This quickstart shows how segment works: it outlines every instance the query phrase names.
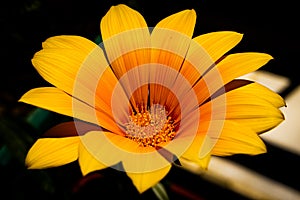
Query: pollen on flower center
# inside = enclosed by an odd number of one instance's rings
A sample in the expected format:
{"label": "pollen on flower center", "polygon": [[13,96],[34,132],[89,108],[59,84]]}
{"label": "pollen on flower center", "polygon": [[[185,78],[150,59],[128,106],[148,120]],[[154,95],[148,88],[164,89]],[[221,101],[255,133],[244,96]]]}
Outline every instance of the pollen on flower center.
{"label": "pollen on flower center", "polygon": [[161,143],[171,141],[175,136],[174,125],[171,117],[167,115],[167,112],[164,106],[157,104],[153,104],[149,110],[142,108],[135,113],[132,113],[129,117],[129,121],[126,125],[126,137],[137,142],[141,146],[145,147],[150,146],[155,147]]}

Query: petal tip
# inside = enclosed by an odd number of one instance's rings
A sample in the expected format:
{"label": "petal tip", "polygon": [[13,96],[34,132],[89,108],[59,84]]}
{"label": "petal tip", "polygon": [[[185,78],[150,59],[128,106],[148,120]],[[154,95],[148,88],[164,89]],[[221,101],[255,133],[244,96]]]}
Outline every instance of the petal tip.
{"label": "petal tip", "polygon": [[197,15],[195,10],[194,9],[190,9],[189,11],[191,15],[195,16],[196,18],[196,14]]}

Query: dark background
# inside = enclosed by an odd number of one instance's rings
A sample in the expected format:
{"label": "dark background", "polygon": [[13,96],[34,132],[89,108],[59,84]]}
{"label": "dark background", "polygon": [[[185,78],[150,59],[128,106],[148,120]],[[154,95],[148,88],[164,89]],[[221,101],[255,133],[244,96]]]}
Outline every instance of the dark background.
{"label": "dark background", "polygon": [[[269,53],[275,58],[261,69],[290,78],[291,86],[280,94],[284,97],[298,85],[300,81],[298,73],[299,43],[298,29],[299,23],[299,8],[293,0],[280,1],[254,0],[249,1],[221,0],[187,0],[183,1],[167,0],[137,1],[131,0],[126,1],[90,0],[81,1],[61,0],[7,0],[0,3],[0,23],[1,27],[0,36],[0,135],[0,179],[3,185],[0,190],[3,195],[8,195],[8,199],[27,199],[37,197],[48,199],[65,199],[74,198],[86,193],[97,194],[98,190],[86,189],[81,182],[79,170],[76,163],[54,169],[34,171],[26,170],[23,164],[26,153],[39,134],[49,126],[63,119],[55,114],[41,111],[46,126],[38,125],[28,119],[36,109],[32,106],[19,103],[18,100],[24,93],[33,88],[48,85],[39,75],[30,63],[34,53],[41,49],[41,43],[50,36],[61,35],[79,35],[94,41],[100,35],[99,24],[101,19],[112,5],[124,3],[137,10],[143,15],[149,26],[153,27],[160,20],[169,15],[184,9],[194,9],[197,13],[197,21],[194,36],[209,32],[227,30],[243,33],[245,38],[231,52],[239,52],[252,51]],[[254,157],[242,156],[234,156],[229,158],[272,178],[299,190],[299,157],[295,155],[277,148],[267,143],[269,154]],[[164,180],[167,185],[175,184],[188,187],[192,192],[199,193],[202,199],[213,199],[217,192],[229,198],[239,199],[243,198],[206,181],[175,168]],[[92,188],[102,186],[100,182],[105,175],[97,174],[90,179],[99,181],[85,181],[90,183]],[[143,195],[144,199],[150,198],[154,194],[150,191]],[[121,190],[128,192],[132,190],[129,182],[127,188]],[[120,174],[127,182],[126,177]],[[172,191],[172,186],[167,188]],[[184,180],[189,180],[187,184]]]}

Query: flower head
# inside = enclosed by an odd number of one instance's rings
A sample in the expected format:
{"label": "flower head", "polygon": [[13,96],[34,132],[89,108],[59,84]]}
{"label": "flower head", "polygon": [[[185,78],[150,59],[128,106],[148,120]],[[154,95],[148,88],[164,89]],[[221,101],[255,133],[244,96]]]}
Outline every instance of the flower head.
{"label": "flower head", "polygon": [[193,37],[196,15],[195,10],[185,10],[174,14],[162,20],[153,28],[148,27],[143,17],[136,11],[124,5],[112,6],[102,19],[100,26],[103,42],[98,45],[89,40],[79,36],[55,36],[48,39],[43,43],[43,49],[36,53],[32,60],[33,65],[42,77],[54,86],[32,89],[22,96],[20,101],[74,118],[74,121],[60,124],[51,129],[31,147],[26,158],[28,168],[45,168],[63,165],[78,160],[83,175],[108,167],[114,166],[120,162],[138,190],[143,192],[161,180],[169,171],[173,162],[184,160],[193,161],[206,170],[211,155],[224,156],[235,154],[247,154],[254,155],[266,152],[266,148],[259,135],[277,126],[284,118],[279,108],[286,104],[280,96],[264,86],[257,83],[236,78],[258,69],[273,58],[268,54],[254,52],[226,54],[242,40],[242,34],[230,31],[213,32]]}

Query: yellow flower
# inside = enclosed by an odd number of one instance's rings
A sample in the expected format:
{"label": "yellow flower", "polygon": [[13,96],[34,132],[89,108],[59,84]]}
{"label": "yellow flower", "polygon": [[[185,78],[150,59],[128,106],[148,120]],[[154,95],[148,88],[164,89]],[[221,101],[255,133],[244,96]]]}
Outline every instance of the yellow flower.
{"label": "yellow flower", "polygon": [[258,135],[275,127],[283,121],[284,117],[279,108],[286,104],[280,96],[264,86],[253,82],[236,78],[258,69],[273,58],[267,54],[254,52],[225,54],[241,41],[242,34],[230,31],[212,32],[192,38],[196,19],[195,10],[183,10],[162,20],[152,29],[148,27],[143,17],[136,11],[124,5],[112,6],[102,19],[100,26],[103,43],[98,45],[80,36],[57,36],[47,39],[43,44],[43,49],[35,54],[32,60],[33,65],[42,77],[54,86],[32,89],[22,96],[20,101],[61,114],[74,117],[74,121],[60,124],[51,129],[31,147],[26,158],[26,165],[31,169],[39,169],[59,166],[78,160],[83,176],[93,171],[113,166],[120,162],[139,192],[143,192],[157,183],[167,174],[176,159],[192,161],[206,169],[211,155],[224,156],[235,154],[247,154],[254,155],[266,152],[266,147]]}

